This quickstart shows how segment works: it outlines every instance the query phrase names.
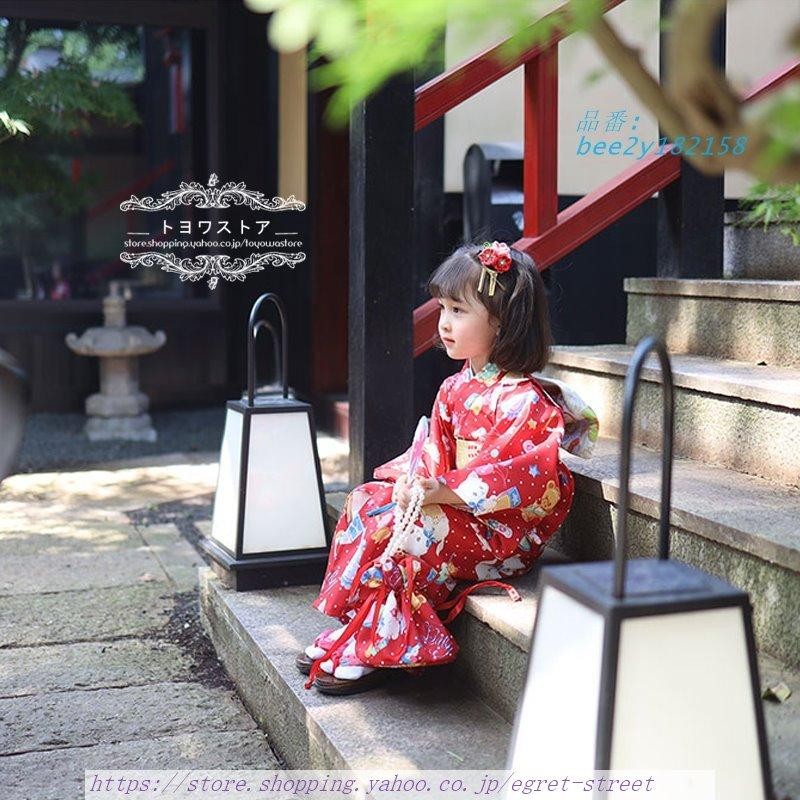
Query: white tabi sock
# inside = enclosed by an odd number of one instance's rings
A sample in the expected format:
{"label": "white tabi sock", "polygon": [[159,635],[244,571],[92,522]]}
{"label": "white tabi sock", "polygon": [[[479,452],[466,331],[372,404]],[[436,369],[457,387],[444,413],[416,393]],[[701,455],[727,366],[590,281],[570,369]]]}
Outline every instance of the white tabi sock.
{"label": "white tabi sock", "polygon": [[365,665],[363,666],[353,666],[339,665],[334,672],[334,677],[345,680],[352,680],[357,679],[371,672],[376,669]]}
{"label": "white tabi sock", "polygon": [[357,679],[373,671],[374,668],[364,665],[345,665],[341,664],[334,669],[333,663],[330,659],[321,663],[320,669],[328,674],[333,674],[336,678],[344,680],[352,680]]}
{"label": "white tabi sock", "polygon": [[[355,641],[353,638],[345,647],[341,663],[334,669],[333,659],[328,659],[320,664],[321,671],[343,680],[355,680],[373,671],[376,668],[361,664],[353,664],[352,661],[358,661],[355,652]],[[306,648],[306,653],[313,658],[320,658],[326,651],[313,645]],[[346,626],[330,635],[334,639],[339,637]],[[312,651],[319,651],[319,655],[313,655]]]}
{"label": "white tabi sock", "polygon": [[[313,659],[317,659],[324,655],[328,648],[323,648],[313,644],[312,644],[305,648],[305,652],[308,657]],[[344,630],[346,626],[343,626],[329,635],[332,640],[338,639],[338,638]]]}
{"label": "white tabi sock", "polygon": [[354,637],[345,647],[339,664],[333,673],[334,677],[343,680],[355,680],[375,670],[374,668],[360,662],[356,654],[356,643]]}

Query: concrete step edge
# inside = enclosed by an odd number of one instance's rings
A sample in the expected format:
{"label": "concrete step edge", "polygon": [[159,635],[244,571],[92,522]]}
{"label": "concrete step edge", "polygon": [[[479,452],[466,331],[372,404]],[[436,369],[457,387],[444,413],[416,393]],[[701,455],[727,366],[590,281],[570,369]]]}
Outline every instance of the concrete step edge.
{"label": "concrete step edge", "polygon": [[347,697],[331,697],[303,687],[305,679],[294,666],[295,655],[323,629],[339,624],[310,606],[318,587],[306,586],[237,593],[224,587],[210,568],[200,569],[201,619],[219,656],[235,684],[244,703],[290,768],[323,769],[461,769],[503,769],[512,726],[457,678],[452,664],[432,669],[415,679],[401,674],[390,685]]}
{"label": "concrete step edge", "polygon": [[[768,406],[800,410],[800,369],[772,366],[760,366],[752,363],[688,354],[670,353],[671,362],[675,387],[703,393],[744,400]],[[635,347],[627,344],[609,344],[605,345],[557,345],[552,348],[550,363],[555,366],[624,379]],[[651,354],[641,372],[641,380],[661,384],[661,373],[656,356]]]}
{"label": "concrete step edge", "polygon": [[[671,525],[707,540],[756,557],[764,561],[800,574],[800,490],[777,486],[765,480],[687,459],[675,459],[673,466]],[[519,609],[502,602],[503,598],[478,594],[470,595],[465,606],[465,612],[499,633],[517,647],[527,650],[536,610],[536,573],[532,572],[513,581],[524,599]],[[619,442],[600,437],[592,459],[582,459],[562,451],[562,458],[575,477],[576,491],[589,493],[609,503],[617,504],[619,500],[618,460]],[[629,494],[630,510],[656,520],[660,517],[660,454],[635,445],[632,449],[632,475]],[[711,502],[708,493],[713,489],[715,497]],[[768,503],[766,497],[774,496],[774,503]],[[555,552],[553,562],[561,557]]]}
{"label": "concrete step edge", "polygon": [[[800,491],[728,469],[683,458],[676,458],[673,463],[671,525],[708,540],[750,555],[793,572],[800,573]],[[518,647],[526,649],[535,615],[535,571],[514,581],[524,599],[521,604],[510,603],[505,594],[473,594],[467,600],[464,611],[491,627]],[[619,500],[619,442],[615,439],[599,437],[592,459],[583,459],[561,450],[561,457],[575,477],[577,491],[587,492],[615,505]],[[660,517],[661,455],[640,446],[633,446],[629,497],[631,510],[656,520]],[[326,495],[332,529],[338,519],[347,494],[343,492]],[[557,561],[560,556],[556,553],[542,563]]]}
{"label": "concrete step edge", "polygon": [[[512,718],[523,682],[528,646],[521,650],[496,638],[485,643],[481,672],[494,665],[497,680],[506,684],[506,709],[499,710],[480,699],[474,687],[457,687],[458,673],[451,672],[451,666],[433,668],[440,680],[425,687],[403,685],[393,692],[384,688],[345,698],[332,698],[302,689],[303,676],[294,670],[293,659],[297,638],[304,638],[324,618],[309,606],[317,587],[287,587],[259,592],[238,593],[224,589],[210,568],[200,568],[200,598],[202,622],[244,703],[289,768],[322,769],[460,769],[503,769],[512,729]],[[800,787],[800,774],[796,754],[800,739],[797,702],[800,674],[768,655],[759,654],[760,687],[784,680],[795,692],[785,704],[764,704],[773,772],[780,798]],[[463,642],[465,625],[475,640],[487,638],[483,623],[465,614],[457,635]],[[512,661],[490,648],[499,646],[511,651]]]}
{"label": "concrete step edge", "polygon": [[800,303],[800,280],[734,279],[685,279],[642,277],[624,278],[623,285],[624,291],[629,294],[663,295],[693,297],[714,298],[733,300],[751,300],[765,302]]}
{"label": "concrete step edge", "polygon": [[[676,458],[673,463],[671,525],[707,539],[750,554],[800,574],[800,491],[729,469],[684,458]],[[577,488],[616,504],[619,499],[619,461],[620,443],[615,439],[599,437],[592,459],[582,459],[562,451],[563,459],[575,476]],[[640,446],[633,446],[629,494],[631,510],[656,519],[660,515],[661,454]]]}

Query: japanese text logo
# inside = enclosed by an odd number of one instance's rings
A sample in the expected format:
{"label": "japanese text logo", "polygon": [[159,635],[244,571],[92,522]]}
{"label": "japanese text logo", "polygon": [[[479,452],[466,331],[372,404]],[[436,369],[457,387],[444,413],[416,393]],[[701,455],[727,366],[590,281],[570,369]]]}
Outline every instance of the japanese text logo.
{"label": "japanese text logo", "polygon": [[[287,198],[276,197],[268,199],[260,192],[247,189],[243,182],[229,182],[219,186],[218,176],[212,172],[206,187],[197,182],[181,182],[178,189],[162,193],[159,198],[133,196],[120,204],[121,211],[170,212],[182,205],[209,211],[239,207],[260,213],[257,219],[220,219],[219,213],[201,215],[209,218],[170,221],[166,218],[160,220],[158,232],[128,231],[124,250],[120,255],[121,260],[133,268],[157,266],[167,272],[177,273],[181,281],[207,279],[209,288],[214,290],[220,278],[230,281],[244,281],[246,275],[263,270],[267,266],[286,266],[293,268],[306,259],[306,253],[296,249],[303,244],[297,231],[272,231],[273,220],[267,219],[272,213],[304,211],[307,206],[292,195]],[[230,249],[255,248],[248,256],[232,258],[229,254],[215,252],[222,248]],[[192,257],[182,256],[186,249],[211,250]]]}

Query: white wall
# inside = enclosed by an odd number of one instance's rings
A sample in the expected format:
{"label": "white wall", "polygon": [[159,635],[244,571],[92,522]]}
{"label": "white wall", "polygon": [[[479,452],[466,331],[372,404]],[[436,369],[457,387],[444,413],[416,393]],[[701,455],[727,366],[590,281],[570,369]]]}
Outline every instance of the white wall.
{"label": "white wall", "polygon": [[[558,189],[560,194],[583,194],[617,174],[632,163],[631,157],[590,155],[581,157],[575,153],[580,135],[575,128],[588,109],[599,110],[600,128],[594,135],[612,139],[616,134],[603,134],[604,120],[611,111],[626,110],[629,120],[639,114],[637,131],[624,130],[618,137],[626,144],[632,134],[646,141],[657,139],[657,123],[627,87],[607,66],[602,56],[588,37],[579,33],[567,38],[559,45],[559,118]],[[794,55],[786,43],[787,32],[800,21],[800,3],[796,0],[729,0],[727,31],[727,72],[735,86],[744,89]],[[523,84],[522,67],[513,72],[445,115],[444,191],[462,192],[462,167],[464,154],[469,145],[476,142],[523,141]],[[645,64],[652,74],[658,75],[658,0],[627,0],[606,16],[627,42],[641,49]],[[500,25],[484,32],[480,39],[468,38],[463,29],[454,23],[448,27],[445,48],[446,67],[451,66],[504,38],[505,32]],[[726,176],[726,196],[738,197],[746,192],[751,179],[731,170]],[[587,78],[600,68],[604,76],[589,84]]]}

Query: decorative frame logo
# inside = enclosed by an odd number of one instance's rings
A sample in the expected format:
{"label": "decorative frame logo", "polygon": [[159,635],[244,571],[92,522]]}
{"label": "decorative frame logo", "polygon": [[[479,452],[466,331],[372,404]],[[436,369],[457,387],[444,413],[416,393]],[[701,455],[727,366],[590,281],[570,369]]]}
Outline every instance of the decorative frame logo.
{"label": "decorative frame logo", "polygon": [[[119,258],[133,268],[157,266],[166,272],[177,273],[181,281],[196,281],[207,278],[210,290],[215,289],[220,278],[230,281],[244,281],[246,275],[263,270],[267,266],[287,266],[293,268],[307,258],[303,251],[288,252],[276,249],[252,253],[244,259],[223,254],[199,254],[194,258],[178,256],[168,250],[189,247],[226,247],[237,248],[249,246],[284,248],[301,245],[303,241],[234,239],[221,241],[177,241],[156,237],[148,232],[128,232],[128,236],[149,236],[150,240],[126,239],[125,248],[156,247],[166,252],[151,249],[144,252],[123,251]],[[120,204],[120,211],[139,211],[154,212],[175,210],[178,205],[192,206],[202,209],[227,209],[233,206],[246,206],[251,209],[271,212],[304,211],[307,205],[294,197],[266,199],[262,193],[247,189],[244,182],[228,182],[217,188],[219,180],[216,174],[211,173],[206,187],[197,182],[181,182],[178,189],[162,193],[160,198],[132,196]],[[180,222],[181,233],[191,233],[191,222]],[[163,220],[164,235],[175,227]],[[266,221],[259,221],[259,235],[270,223]],[[240,233],[252,228],[241,221]],[[225,222],[219,232],[232,233]]]}

